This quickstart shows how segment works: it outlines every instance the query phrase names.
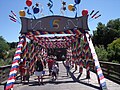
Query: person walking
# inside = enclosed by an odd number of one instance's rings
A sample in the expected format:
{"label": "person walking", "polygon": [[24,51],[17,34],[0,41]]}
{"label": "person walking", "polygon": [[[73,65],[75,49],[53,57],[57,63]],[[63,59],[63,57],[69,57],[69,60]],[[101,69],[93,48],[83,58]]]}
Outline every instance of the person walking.
{"label": "person walking", "polygon": [[59,69],[56,63],[54,62],[53,66],[52,67],[52,80],[56,80],[57,78],[58,69]]}
{"label": "person walking", "polygon": [[67,76],[69,76],[70,67],[70,63],[69,59],[65,61],[67,62],[65,63],[67,72]]}
{"label": "person walking", "polygon": [[51,57],[47,60],[49,72],[49,76],[51,76],[52,68],[52,67],[54,63],[54,61],[52,57]]}
{"label": "person walking", "polygon": [[[38,83],[43,85],[43,69],[44,65],[42,59],[42,57],[40,56],[38,56],[38,59],[35,64],[35,74],[38,78]],[[40,80],[41,78],[41,82]]]}

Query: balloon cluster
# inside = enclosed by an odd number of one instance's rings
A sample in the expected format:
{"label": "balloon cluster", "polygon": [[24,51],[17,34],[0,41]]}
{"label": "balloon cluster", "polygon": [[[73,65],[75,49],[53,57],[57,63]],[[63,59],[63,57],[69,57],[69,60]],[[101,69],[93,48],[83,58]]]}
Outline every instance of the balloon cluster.
{"label": "balloon cluster", "polygon": [[76,11],[75,17],[77,17],[77,9],[76,5],[80,4],[81,0],[74,0],[75,4],[74,5],[72,4],[68,5],[68,9],[71,11]]}
{"label": "balloon cluster", "polygon": [[[35,4],[35,6],[32,6],[32,3],[32,0],[26,0],[26,5],[28,6],[24,8],[25,10],[20,10],[19,13],[20,16],[23,17],[26,15],[26,12],[24,11],[27,10],[27,14],[29,15],[33,15],[35,19],[34,13],[35,14],[41,13],[43,15],[42,13],[43,9],[42,4],[38,3]],[[75,17],[77,17],[77,9],[76,5],[80,4],[81,0],[74,0],[75,4],[69,4],[68,6],[68,10],[74,12],[72,11],[76,11],[76,13]],[[91,18],[95,18],[96,19],[101,16],[101,14],[97,16],[96,15],[100,12],[98,11],[94,13],[94,10],[92,10],[92,12],[90,14]],[[62,6],[60,10],[63,15],[65,14],[62,12],[66,10],[66,2],[65,2],[62,0],[61,0],[62,4]],[[53,14],[53,11],[51,9],[53,6],[53,1],[51,0],[49,0],[49,3],[47,4],[51,13]],[[87,16],[88,15],[88,11],[89,10],[86,9],[82,10],[81,14],[82,12],[82,16]],[[31,5],[32,7],[33,13],[34,14],[31,13],[29,9],[30,9],[30,7]],[[41,6],[41,10],[40,8]]]}
{"label": "balloon cluster", "polygon": [[75,8],[73,4],[69,4],[71,5],[68,5],[68,9],[71,11],[75,11]]}
{"label": "balloon cluster", "polygon": [[32,3],[32,0],[26,0],[26,4],[28,7],[26,7],[24,8],[25,10],[21,10],[19,11],[19,15],[22,17],[26,16],[26,12],[24,11],[27,10],[27,12],[30,16],[32,14],[30,13],[28,8],[29,7],[33,4]]}
{"label": "balloon cluster", "polygon": [[[26,0],[26,4],[28,6],[24,7],[25,10],[21,10],[19,11],[19,14],[21,17],[25,17],[26,13],[27,12],[28,15],[32,15],[34,17],[34,19],[36,19],[34,14],[38,14],[39,12],[42,13],[43,10],[42,4],[39,3],[37,3],[34,6],[32,6],[32,0]],[[30,12],[30,6],[32,6],[32,11],[34,11],[32,13]],[[39,6],[41,7],[39,8]],[[26,10],[26,12],[25,11]],[[40,9],[41,8],[41,9]],[[42,14],[43,15],[43,14]]]}

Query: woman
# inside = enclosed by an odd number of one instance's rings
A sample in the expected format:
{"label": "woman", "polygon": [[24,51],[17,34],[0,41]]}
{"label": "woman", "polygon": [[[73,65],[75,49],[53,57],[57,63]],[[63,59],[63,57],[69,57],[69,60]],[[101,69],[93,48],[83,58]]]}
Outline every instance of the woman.
{"label": "woman", "polygon": [[[38,80],[39,84],[42,84],[43,86],[43,65],[42,58],[43,57],[39,56],[37,62],[36,60],[35,68],[36,72],[35,70],[35,75],[38,76]],[[41,78],[41,83],[40,81]]]}

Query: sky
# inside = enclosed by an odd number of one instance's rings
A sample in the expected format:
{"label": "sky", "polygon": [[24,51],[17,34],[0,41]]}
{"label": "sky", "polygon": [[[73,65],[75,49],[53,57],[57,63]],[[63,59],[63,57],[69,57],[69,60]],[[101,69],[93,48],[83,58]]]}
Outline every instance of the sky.
{"label": "sky", "polygon": [[[20,21],[20,17],[19,12],[20,10],[24,10],[24,7],[26,7],[26,0],[0,0],[0,32],[0,36],[1,36],[8,42],[17,42],[19,41],[18,37],[20,36],[21,24],[17,22],[16,23],[12,21],[9,19],[9,15],[12,15],[11,12],[12,9],[16,15],[19,21]],[[77,10],[78,16],[82,16],[82,14],[81,13],[83,9],[87,9],[89,13],[94,9],[96,11],[94,12],[99,11],[99,14],[103,15],[97,19],[88,20],[88,23],[90,30],[91,35],[94,29],[95,31],[98,23],[98,22],[102,22],[103,24],[107,24],[108,21],[114,19],[120,18],[120,0],[81,0],[80,4],[78,5],[77,6]],[[68,5],[73,4],[75,4],[74,0],[52,0],[53,2],[53,7],[51,8],[54,13],[54,15],[62,15],[60,9],[62,6],[61,1],[65,1],[66,2],[66,6],[67,10],[64,12],[64,16],[71,17],[75,18],[75,13],[71,11],[68,10]],[[52,15],[50,11],[49,10],[49,6],[48,8],[47,3],[50,1],[48,0],[32,0],[32,5],[35,5],[36,2],[39,2],[42,6],[40,8],[42,7],[43,9],[42,14],[43,12],[44,16],[48,16]],[[39,14],[35,15],[37,19],[43,17],[40,12]],[[26,17],[30,18],[29,14],[28,16],[27,14]],[[31,6],[30,8],[30,12],[32,12]],[[89,16],[88,18],[90,18]]]}

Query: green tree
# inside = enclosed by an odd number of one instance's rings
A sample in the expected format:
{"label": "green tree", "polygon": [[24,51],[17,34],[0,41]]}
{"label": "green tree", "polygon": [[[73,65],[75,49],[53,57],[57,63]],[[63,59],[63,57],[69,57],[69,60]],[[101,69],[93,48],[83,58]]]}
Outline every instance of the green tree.
{"label": "green tree", "polygon": [[94,45],[100,46],[98,45],[104,45],[105,49],[107,49],[107,45],[111,43],[112,43],[112,41],[120,37],[120,18],[114,20],[110,20],[107,24],[108,25],[103,24],[100,22],[98,23],[97,30],[93,32],[93,41]]}
{"label": "green tree", "polygon": [[13,42],[9,43],[11,42],[6,43],[10,46],[10,49],[13,49],[17,47],[17,42]]}
{"label": "green tree", "polygon": [[107,48],[109,61],[118,61],[120,64],[120,38],[115,40],[113,42],[107,46],[109,47]]}
{"label": "green tree", "polygon": [[105,48],[104,50],[104,46],[101,45],[100,44],[98,48],[96,45],[95,49],[99,60],[106,61],[108,61],[107,57],[108,55],[108,53]]}
{"label": "green tree", "polygon": [[10,48],[5,39],[1,36],[0,37],[0,58],[4,58],[4,57],[9,49]]}

